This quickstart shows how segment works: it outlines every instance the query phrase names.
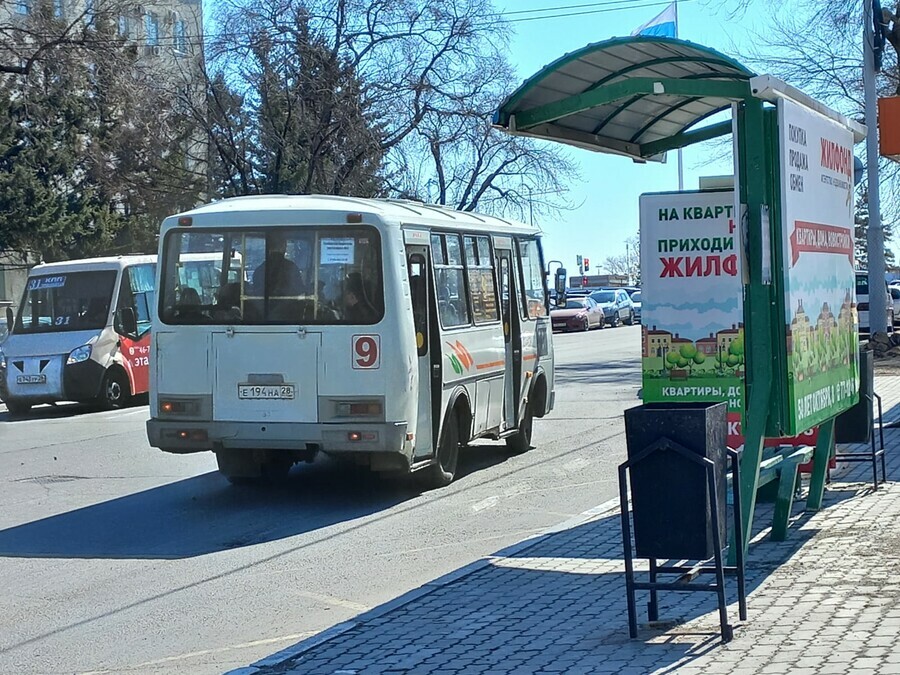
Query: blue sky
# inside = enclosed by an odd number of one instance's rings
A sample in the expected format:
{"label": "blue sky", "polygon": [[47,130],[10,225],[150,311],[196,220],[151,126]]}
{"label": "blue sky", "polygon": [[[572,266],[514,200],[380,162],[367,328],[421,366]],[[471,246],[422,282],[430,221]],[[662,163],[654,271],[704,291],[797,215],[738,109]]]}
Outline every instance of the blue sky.
{"label": "blue sky", "polygon": [[[638,197],[645,192],[673,191],[678,189],[677,162],[673,152],[665,165],[647,164],[639,165],[626,158],[609,156],[572,148],[565,148],[581,169],[583,181],[571,187],[568,197],[579,208],[561,213],[558,219],[537,221],[545,231],[545,258],[561,260],[571,273],[578,273],[574,257],[579,254],[589,257],[593,271],[608,256],[624,253],[624,240],[638,231]],[[602,7],[562,10],[551,13],[559,14],[600,9],[616,11],[513,23],[515,34],[511,42],[510,58],[522,81],[564,54],[589,44],[617,36],[625,36],[663,10],[669,3],[650,0],[626,0],[617,4],[608,2]],[[731,20],[722,5],[704,0],[678,2],[678,37],[711,47],[733,57],[752,40],[752,26],[762,23],[751,13],[738,21]],[[732,174],[730,160],[708,166],[709,150],[700,146],[684,149],[684,189],[697,189],[699,176]],[[585,4],[589,0],[495,0],[498,11],[505,12]],[[525,18],[529,14],[514,14],[508,18]]]}

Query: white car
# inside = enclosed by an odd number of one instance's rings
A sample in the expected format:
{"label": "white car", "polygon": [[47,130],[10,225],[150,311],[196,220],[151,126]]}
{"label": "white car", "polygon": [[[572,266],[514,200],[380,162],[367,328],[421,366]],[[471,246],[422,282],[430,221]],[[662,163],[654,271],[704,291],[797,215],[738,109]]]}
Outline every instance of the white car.
{"label": "white car", "polygon": [[[869,285],[868,272],[859,270],[856,274],[856,290],[857,308],[859,319],[859,330],[860,334],[870,334],[869,313]],[[884,285],[885,288],[887,321],[888,332],[893,332],[895,313],[893,299],[888,287],[887,282]]]}

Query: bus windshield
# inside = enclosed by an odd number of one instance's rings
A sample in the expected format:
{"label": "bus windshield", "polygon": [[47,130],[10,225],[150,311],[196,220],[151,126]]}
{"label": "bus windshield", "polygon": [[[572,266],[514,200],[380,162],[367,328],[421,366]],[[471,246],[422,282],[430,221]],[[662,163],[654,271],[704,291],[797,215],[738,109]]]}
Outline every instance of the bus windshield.
{"label": "bus windshield", "polygon": [[369,226],[321,226],[315,227],[173,231],[166,238],[159,296],[161,321],[169,324],[288,325],[308,324],[341,325],[375,324],[382,319],[384,307],[380,238],[378,231]]}
{"label": "bus windshield", "polygon": [[25,294],[15,325],[14,333],[39,333],[103,329],[107,325],[111,299],[117,275],[115,270],[82,271],[30,277],[27,283]]}

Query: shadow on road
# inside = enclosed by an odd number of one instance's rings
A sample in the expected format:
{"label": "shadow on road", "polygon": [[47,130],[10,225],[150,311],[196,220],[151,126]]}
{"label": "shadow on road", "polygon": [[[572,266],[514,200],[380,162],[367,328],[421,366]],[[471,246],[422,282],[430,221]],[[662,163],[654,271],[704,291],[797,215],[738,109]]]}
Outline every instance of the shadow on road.
{"label": "shadow on road", "polygon": [[[53,516],[0,531],[0,556],[31,557],[177,559],[275,541],[376,514],[421,495],[422,486],[411,477],[384,477],[353,465],[326,459],[294,468],[285,486],[232,486],[216,471]],[[505,460],[509,455],[500,447],[466,448],[460,457],[459,480]]]}
{"label": "shadow on road", "polygon": [[584,362],[555,365],[555,376],[557,383],[557,388],[570,384],[582,385],[595,383],[604,384],[612,383],[628,385],[640,386],[642,377],[640,369],[636,368],[634,359],[597,362]]}
{"label": "shadow on road", "polygon": [[[33,420],[46,420],[70,418],[107,411],[98,404],[86,403],[69,402],[53,404],[42,404],[34,407],[26,413],[14,415],[7,410],[5,406],[0,410],[0,422],[19,422]],[[148,405],[148,398],[146,394],[135,396],[131,405],[123,409],[134,409]]]}

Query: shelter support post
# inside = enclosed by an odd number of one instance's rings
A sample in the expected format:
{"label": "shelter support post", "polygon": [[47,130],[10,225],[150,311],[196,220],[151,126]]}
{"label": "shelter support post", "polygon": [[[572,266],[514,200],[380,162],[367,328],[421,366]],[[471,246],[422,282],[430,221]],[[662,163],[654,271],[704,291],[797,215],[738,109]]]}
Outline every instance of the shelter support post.
{"label": "shelter support post", "polygon": [[[766,155],[767,139],[763,101],[752,99],[746,99],[737,107],[738,167],[741,203],[746,205],[747,217],[745,221],[748,263],[748,282],[744,288],[744,306],[747,365],[745,383],[746,406],[745,421],[745,445],[741,460],[741,516],[743,541],[739,545],[745,554],[751,537],[759,480],[759,471],[769,416],[772,380],[769,373],[772,361],[771,286],[763,277],[763,259],[772,253],[765,245],[770,238],[761,236],[763,226],[770,224],[763,219],[764,207],[769,206],[767,177],[770,166]],[[728,553],[732,560],[735,556],[737,545]]]}
{"label": "shelter support post", "polygon": [[819,433],[813,462],[813,466],[806,506],[806,511],[816,511],[820,509],[823,499],[828,467],[834,444],[834,433],[835,419],[831,418],[819,426]]}

